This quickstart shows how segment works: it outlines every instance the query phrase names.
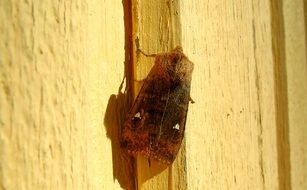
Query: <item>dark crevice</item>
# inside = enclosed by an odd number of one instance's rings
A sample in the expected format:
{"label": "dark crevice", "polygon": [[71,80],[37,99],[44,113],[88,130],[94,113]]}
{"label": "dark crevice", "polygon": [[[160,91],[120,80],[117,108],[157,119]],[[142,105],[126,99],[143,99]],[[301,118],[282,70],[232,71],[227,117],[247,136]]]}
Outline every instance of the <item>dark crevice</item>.
{"label": "dark crevice", "polygon": [[276,124],[277,144],[278,174],[279,190],[291,190],[290,160],[289,137],[289,127],[288,104],[287,83],[286,66],[285,41],[283,12],[282,11],[282,1],[278,0],[271,0],[271,21],[272,39],[274,66],[274,78],[276,106]]}
{"label": "dark crevice", "polygon": [[121,84],[119,85],[117,94],[112,94],[109,99],[107,107],[104,118],[104,124],[106,129],[107,137],[111,140],[113,169],[113,177],[114,181],[117,180],[121,187],[121,188],[129,190],[138,190],[137,183],[135,165],[135,158],[128,156],[126,152],[121,149],[121,144],[125,143],[121,141],[121,128],[126,117],[128,111],[132,104],[133,98],[134,87],[133,86],[133,71],[132,40],[132,7],[131,0],[122,0],[124,17],[125,41],[125,60],[123,64],[124,68],[124,76]]}

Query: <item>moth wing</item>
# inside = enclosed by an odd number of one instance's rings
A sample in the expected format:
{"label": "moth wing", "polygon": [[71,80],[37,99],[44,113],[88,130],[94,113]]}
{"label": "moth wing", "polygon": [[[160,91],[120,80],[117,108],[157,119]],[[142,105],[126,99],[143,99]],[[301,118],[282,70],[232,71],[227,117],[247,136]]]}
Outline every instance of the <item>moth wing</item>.
{"label": "moth wing", "polygon": [[186,84],[181,81],[174,81],[170,82],[161,76],[151,72],[148,76],[132,108],[129,113],[123,128],[122,135],[123,133],[123,143],[130,153],[134,155],[140,154],[152,158],[168,163],[170,163],[174,160],[176,155],[179,150],[184,133],[187,112],[190,94],[190,83]]}
{"label": "moth wing", "polygon": [[162,121],[160,136],[156,139],[155,144],[151,147],[151,151],[155,153],[159,157],[163,160],[168,160],[166,161],[172,162],[175,158],[180,148],[182,140],[184,136],[185,127],[186,119],[188,108],[190,93],[190,88],[185,88],[182,84],[178,84],[170,87],[169,99],[167,101],[163,118],[161,119]]}

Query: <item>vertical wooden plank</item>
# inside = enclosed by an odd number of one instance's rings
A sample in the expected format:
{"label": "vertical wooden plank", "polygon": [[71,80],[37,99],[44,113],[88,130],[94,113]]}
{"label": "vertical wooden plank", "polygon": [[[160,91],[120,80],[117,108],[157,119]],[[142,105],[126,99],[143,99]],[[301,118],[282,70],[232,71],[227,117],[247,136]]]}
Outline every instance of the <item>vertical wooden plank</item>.
{"label": "vertical wooden plank", "polygon": [[[133,0],[132,11],[133,9],[133,36],[134,42],[133,51],[136,52],[137,44],[144,52],[151,53],[166,52],[181,44],[181,30],[179,17],[180,15],[180,1],[169,1],[161,0],[155,1]],[[141,157],[137,158],[137,169],[138,187],[141,189],[187,189],[185,167],[185,157],[184,155],[185,143],[183,143],[181,150],[172,166],[168,168],[164,165],[154,161],[151,161],[151,165],[148,164],[148,160]],[[147,75],[155,60],[153,59],[142,56],[138,56],[134,53],[135,80],[143,80]],[[141,82],[136,82],[135,87],[135,94],[137,94],[141,86]]]}
{"label": "vertical wooden plank", "polygon": [[195,71],[192,84],[192,96],[196,103],[191,106],[187,123],[188,128],[186,133],[187,145],[187,169],[188,189],[279,189],[278,174],[276,136],[276,113],[274,67],[271,30],[270,1],[205,1],[196,0],[187,2],[183,0],[181,5],[182,37],[183,47],[189,56],[195,63]]}
{"label": "vertical wooden plank", "polygon": [[305,18],[306,10],[305,10],[307,2],[303,0],[285,0],[283,3],[284,32],[285,50],[286,76],[287,88],[289,128],[290,158],[290,163],[291,167],[290,171],[291,179],[291,189],[307,189],[307,146],[307,81],[306,40],[306,22]]}

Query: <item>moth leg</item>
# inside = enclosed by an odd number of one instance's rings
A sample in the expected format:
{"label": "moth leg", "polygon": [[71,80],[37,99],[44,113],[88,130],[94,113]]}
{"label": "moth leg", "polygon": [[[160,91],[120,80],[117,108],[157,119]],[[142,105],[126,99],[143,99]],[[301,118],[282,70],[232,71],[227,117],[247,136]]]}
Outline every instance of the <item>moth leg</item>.
{"label": "moth leg", "polygon": [[196,102],[190,97],[189,96],[189,101],[193,104]]}
{"label": "moth leg", "polygon": [[147,78],[145,78],[140,80],[134,79],[133,81],[137,83],[144,83],[146,79]]}
{"label": "moth leg", "polygon": [[151,161],[149,157],[148,159],[148,164],[150,168],[151,166]]}

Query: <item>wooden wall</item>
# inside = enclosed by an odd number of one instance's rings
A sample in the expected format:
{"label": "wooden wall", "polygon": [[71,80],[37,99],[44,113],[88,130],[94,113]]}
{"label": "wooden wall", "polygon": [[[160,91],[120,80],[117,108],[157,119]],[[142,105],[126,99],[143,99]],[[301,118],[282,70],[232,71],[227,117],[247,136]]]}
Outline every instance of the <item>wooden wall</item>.
{"label": "wooden wall", "polygon": [[[248,1],[226,0],[213,1],[193,0],[168,0],[149,1],[145,0],[101,1],[32,1],[2,0],[0,7],[0,189],[135,189],[225,189],[307,189],[307,113],[306,0],[260,0]],[[153,63],[152,59],[136,55],[136,44],[145,52],[152,53],[170,51],[175,45],[181,45],[185,53],[195,64],[192,82],[191,96],[196,103],[190,105],[184,142],[175,163],[167,169],[155,162],[149,167],[146,159],[139,157],[134,160],[121,155],[119,140],[120,127],[131,104],[141,85],[140,81],[147,75]]]}

